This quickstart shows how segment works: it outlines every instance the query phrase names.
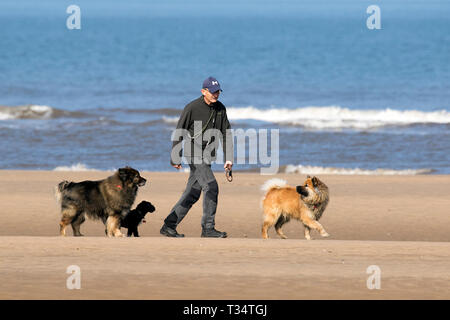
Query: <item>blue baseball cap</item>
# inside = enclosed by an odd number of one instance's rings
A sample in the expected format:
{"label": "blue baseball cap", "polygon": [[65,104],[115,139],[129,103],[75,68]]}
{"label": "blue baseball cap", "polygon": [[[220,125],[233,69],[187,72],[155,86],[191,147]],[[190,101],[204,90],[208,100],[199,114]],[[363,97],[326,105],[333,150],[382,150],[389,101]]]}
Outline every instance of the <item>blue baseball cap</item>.
{"label": "blue baseball cap", "polygon": [[208,77],[208,78],[204,80],[202,88],[204,89],[208,89],[210,91],[208,92],[214,93],[220,90],[221,92],[222,90],[218,81],[213,77]]}

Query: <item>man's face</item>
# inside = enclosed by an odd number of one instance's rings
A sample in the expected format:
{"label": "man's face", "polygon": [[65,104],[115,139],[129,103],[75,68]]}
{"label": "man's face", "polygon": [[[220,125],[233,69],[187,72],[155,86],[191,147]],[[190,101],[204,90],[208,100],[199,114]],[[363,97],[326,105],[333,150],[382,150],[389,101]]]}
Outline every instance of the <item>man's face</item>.
{"label": "man's face", "polygon": [[202,89],[201,91],[206,103],[209,104],[217,102],[220,95],[220,90],[216,91],[217,92],[212,93],[207,89]]}

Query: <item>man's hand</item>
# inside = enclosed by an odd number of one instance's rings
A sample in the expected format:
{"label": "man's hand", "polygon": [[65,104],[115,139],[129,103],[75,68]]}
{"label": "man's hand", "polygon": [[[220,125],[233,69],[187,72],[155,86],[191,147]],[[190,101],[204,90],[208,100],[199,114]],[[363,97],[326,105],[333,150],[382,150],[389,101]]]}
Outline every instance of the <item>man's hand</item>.
{"label": "man's hand", "polygon": [[224,165],[224,169],[225,169],[229,168],[227,169],[231,170],[233,165],[231,161],[226,161]]}
{"label": "man's hand", "polygon": [[224,165],[225,175],[228,181],[231,182],[233,181],[232,172],[232,165],[233,165],[231,161],[226,161]]}
{"label": "man's hand", "polygon": [[181,169],[182,165],[181,167],[181,164],[177,164],[179,165],[171,165],[178,170]]}

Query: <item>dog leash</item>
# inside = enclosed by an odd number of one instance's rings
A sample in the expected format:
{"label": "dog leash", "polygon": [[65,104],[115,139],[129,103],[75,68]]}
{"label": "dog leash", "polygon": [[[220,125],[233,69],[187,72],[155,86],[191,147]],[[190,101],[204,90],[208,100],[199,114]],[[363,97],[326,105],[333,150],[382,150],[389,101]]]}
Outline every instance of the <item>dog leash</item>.
{"label": "dog leash", "polygon": [[[215,121],[215,110],[213,109],[210,114],[210,116],[206,124],[202,129],[201,132],[197,132],[195,135],[194,132],[192,136],[191,137],[189,130],[187,133],[187,137],[192,140],[194,140],[202,135],[206,130],[208,126],[211,121],[212,118],[213,120],[213,127],[214,129]],[[213,118],[214,116],[214,120]]]}
{"label": "dog leash", "polygon": [[232,170],[227,167],[225,170],[225,175],[228,182],[232,182],[233,181]]}

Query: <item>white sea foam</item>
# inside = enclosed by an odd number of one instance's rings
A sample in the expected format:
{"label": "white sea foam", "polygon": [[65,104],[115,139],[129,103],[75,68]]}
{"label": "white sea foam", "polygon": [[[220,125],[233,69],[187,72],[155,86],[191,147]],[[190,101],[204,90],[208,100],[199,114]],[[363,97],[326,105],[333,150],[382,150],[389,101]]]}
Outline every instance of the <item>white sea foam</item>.
{"label": "white sea foam", "polygon": [[345,175],[413,175],[428,174],[432,172],[432,169],[408,169],[402,170],[384,169],[380,168],[375,170],[368,170],[357,168],[345,168],[325,167],[315,166],[293,165],[287,165],[285,169],[285,173],[289,173],[308,174],[313,175],[318,174]]}
{"label": "white sea foam", "polygon": [[53,169],[53,171],[99,171],[96,169],[88,168],[85,164],[79,163],[78,163],[71,166],[59,166]]}
{"label": "white sea foam", "polygon": [[415,124],[450,124],[450,112],[444,110],[425,112],[427,111],[386,109],[376,110],[349,109],[338,106],[312,107],[306,107],[294,109],[281,108],[259,109],[252,106],[240,108],[232,107],[227,108],[227,115],[230,120],[255,120],[281,124],[300,126],[315,129],[366,129],[377,128],[385,126],[405,126]]}
{"label": "white sea foam", "polygon": [[52,118],[55,110],[52,107],[43,105],[28,105],[24,106],[19,106],[15,107],[3,106],[0,107],[0,120],[21,119],[47,119]]}
{"label": "white sea foam", "polygon": [[165,122],[171,124],[177,124],[179,119],[178,117],[171,117],[163,116],[162,119]]}

